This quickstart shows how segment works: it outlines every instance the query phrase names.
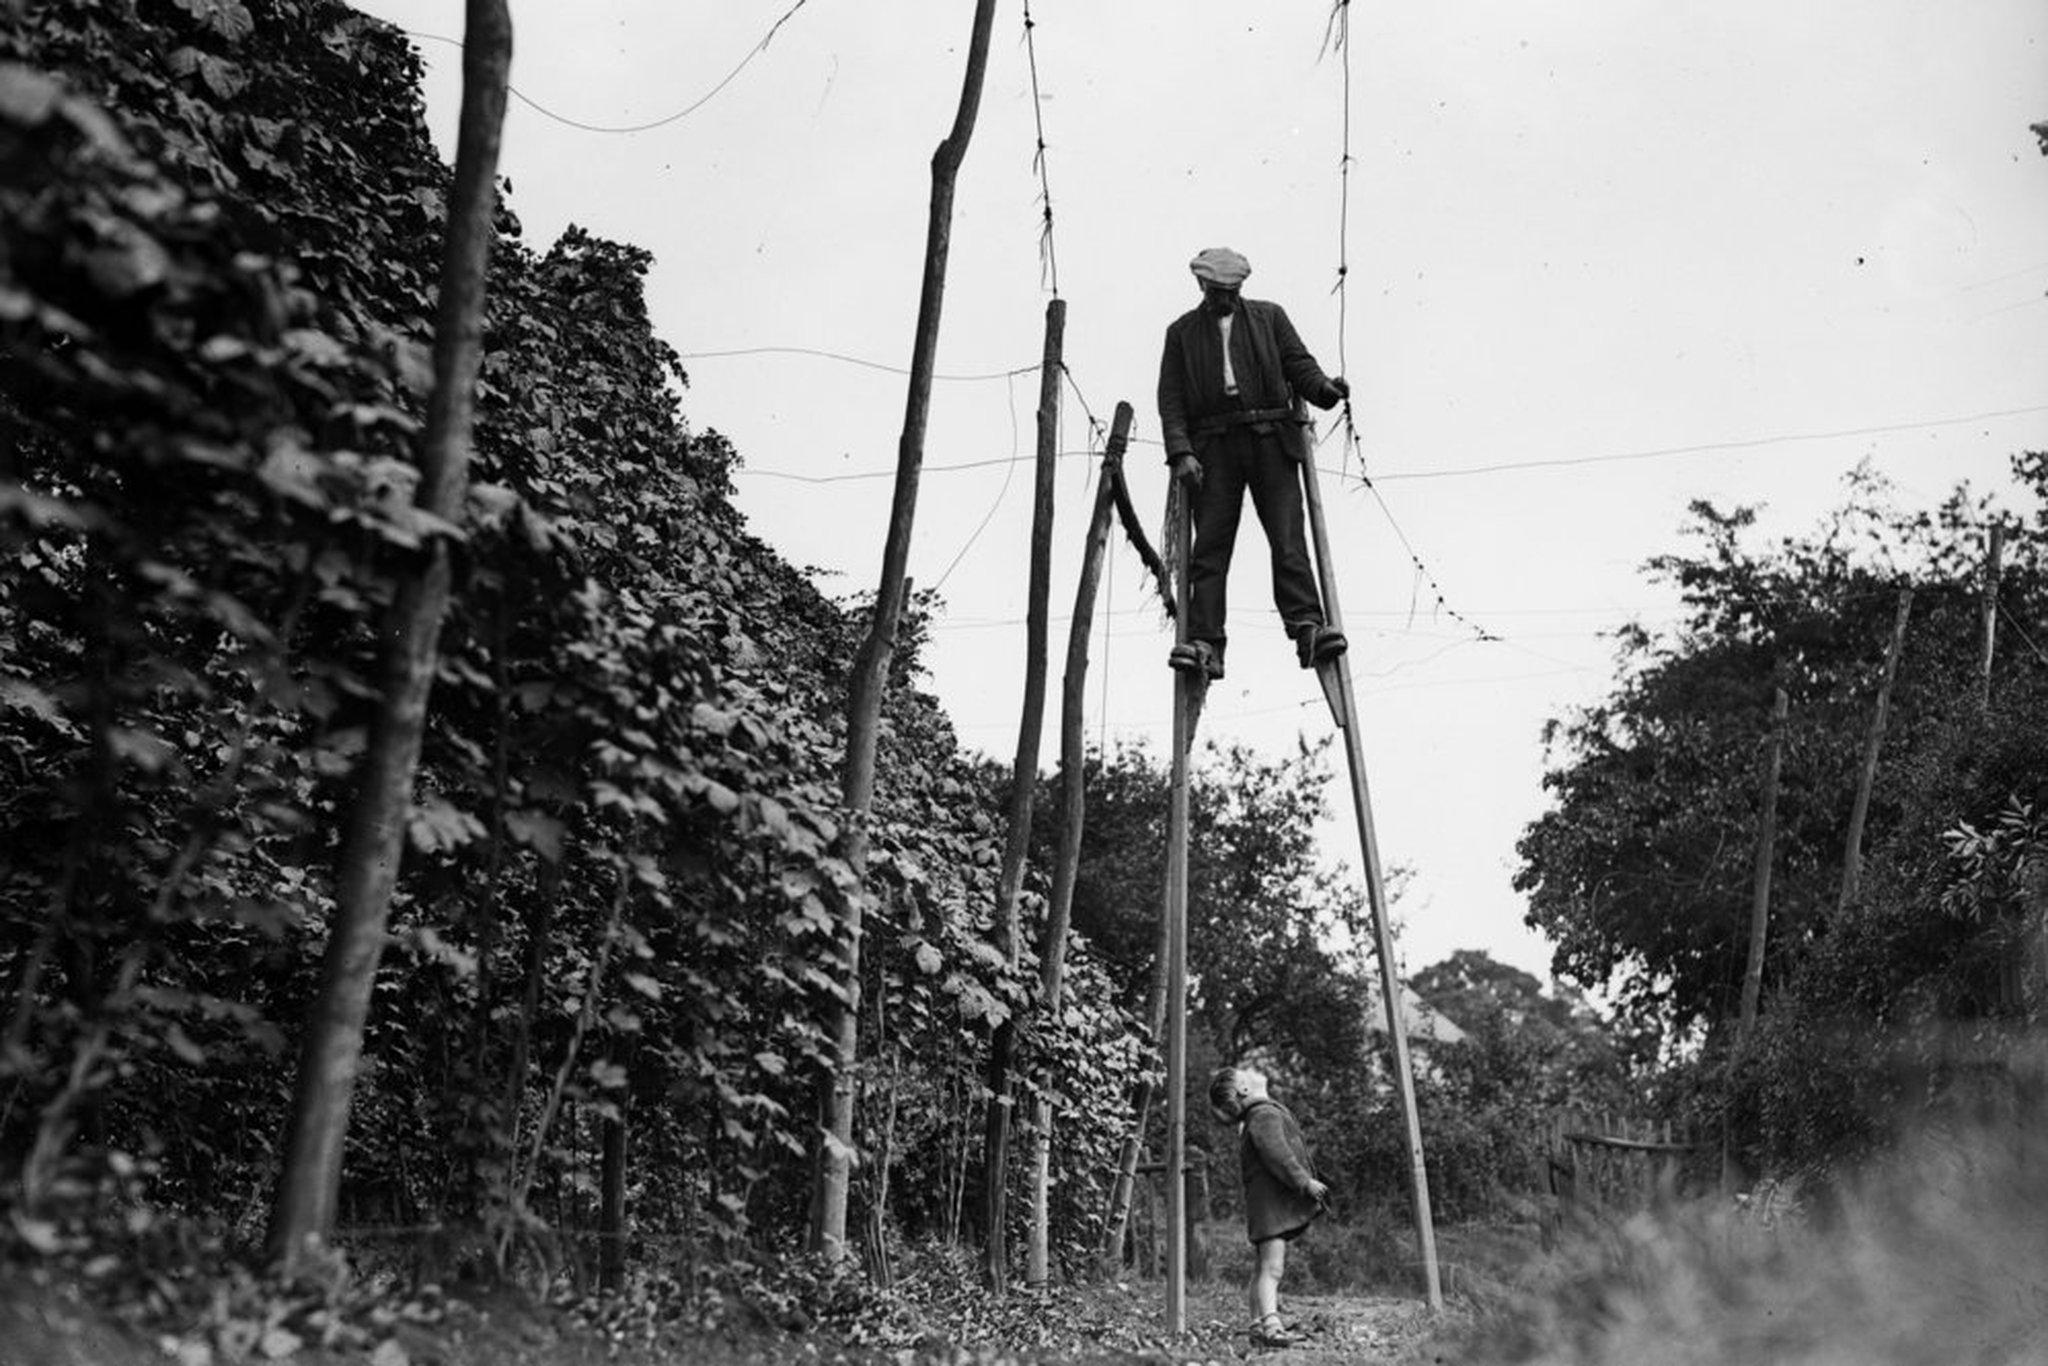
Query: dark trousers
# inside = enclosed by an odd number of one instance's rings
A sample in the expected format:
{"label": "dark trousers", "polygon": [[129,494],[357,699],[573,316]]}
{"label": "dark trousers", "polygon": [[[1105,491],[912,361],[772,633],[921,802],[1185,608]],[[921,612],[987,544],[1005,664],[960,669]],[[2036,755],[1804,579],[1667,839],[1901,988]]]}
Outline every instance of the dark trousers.
{"label": "dark trousers", "polygon": [[1275,605],[1289,633],[1301,626],[1322,624],[1323,618],[1313,563],[1306,544],[1304,503],[1298,471],[1283,432],[1260,433],[1239,427],[1210,438],[1198,455],[1204,477],[1193,499],[1194,536],[1189,569],[1190,603],[1188,638],[1221,644],[1225,641],[1226,584],[1247,488],[1270,544]]}

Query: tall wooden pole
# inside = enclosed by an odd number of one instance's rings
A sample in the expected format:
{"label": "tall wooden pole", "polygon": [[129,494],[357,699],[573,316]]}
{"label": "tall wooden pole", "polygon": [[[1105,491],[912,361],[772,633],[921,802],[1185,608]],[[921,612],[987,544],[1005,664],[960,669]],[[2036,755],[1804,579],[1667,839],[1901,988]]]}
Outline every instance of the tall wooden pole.
{"label": "tall wooden pole", "polygon": [[1875,706],[1867,735],[1862,767],[1854,797],[1845,844],[1843,869],[1837,912],[1846,910],[1854,899],[1860,880],[1863,834],[1887,719],[1890,698],[1906,634],[1913,596],[1912,588],[1908,587],[1901,590]]}
{"label": "tall wooden pole", "polygon": [[1748,949],[1739,1009],[1736,1045],[1738,1054],[1746,1043],[1757,1019],[1766,949],[1782,752],[1790,704],[1784,687],[1774,691],[1758,830],[1753,863],[1753,888]]}
{"label": "tall wooden pole", "polygon": [[[1166,955],[1164,966],[1167,1117],[1164,1159],[1167,1223],[1165,1327],[1176,1336],[1186,1330],[1187,1207],[1184,1173],[1187,1119],[1186,1108],[1187,925],[1189,856],[1189,753],[1207,681],[1200,673],[1175,671],[1167,860],[1163,906]],[[1170,484],[1168,518],[1177,607],[1177,635],[1185,642],[1188,616],[1191,519],[1185,482],[1176,478]]]}
{"label": "tall wooden pole", "polygon": [[[269,1251],[287,1270],[318,1249],[332,1234],[353,1092],[360,1071],[364,1032],[406,834],[442,626],[453,590],[452,546],[437,536],[424,549],[421,563],[404,575],[385,621],[379,700],[341,847],[331,931],[302,1045],[269,1234]],[[467,492],[489,254],[495,239],[496,185],[514,30],[507,0],[467,0],[457,153],[441,267],[433,352],[433,380],[421,447],[417,506],[447,522],[460,522]]]}
{"label": "tall wooden pole", "polygon": [[[841,774],[842,804],[846,818],[842,852],[857,876],[865,877],[868,849],[867,818],[872,807],[882,702],[908,583],[907,562],[919,485],[947,267],[955,183],[977,118],[996,0],[977,0],[960,100],[951,131],[934,152],[924,269],[891,511],[873,617],[855,663],[849,688],[847,748]],[[810,1248],[836,1259],[845,1255],[845,1228],[853,1144],[855,1066],[858,1059],[859,975],[863,915],[859,896],[847,897],[841,927],[842,993],[833,1030],[833,1064],[821,1097],[809,1231]]]}
{"label": "tall wooden pole", "polygon": [[2003,521],[1993,521],[1990,527],[1983,581],[1980,593],[1981,648],[1979,670],[1981,705],[1988,706],[1990,700],[2003,546]]}
{"label": "tall wooden pole", "polygon": [[[1382,865],[1377,845],[1348,653],[1317,667],[1318,677],[1343,737],[1380,977],[1409,1151],[1412,1206],[1428,1302],[1432,1310],[1442,1310],[1443,1302],[1423,1144]],[[1297,428],[1297,448],[1305,491],[1326,621],[1341,631],[1341,612],[1336,577],[1312,447],[1304,426]]]}
{"label": "tall wooden pole", "polygon": [[[1063,676],[1061,724],[1061,829],[1040,959],[1039,1010],[1048,1022],[1058,1016],[1085,817],[1085,690],[1089,659],[1089,639],[1113,510],[1112,466],[1122,461],[1133,416],[1129,402],[1117,403],[1084,546]],[[1051,1100],[1041,1096],[1035,1104],[1028,1166],[1031,1196],[1026,1275],[1027,1286],[1040,1287],[1049,1280],[1049,1200],[1051,1133],[1055,1117]]]}
{"label": "tall wooden pole", "polygon": [[[1050,570],[1066,301],[1054,298],[1047,304],[1037,425],[1034,500],[1027,583],[1027,643],[1024,692],[1007,815],[1008,824],[995,916],[1005,958],[1014,972],[1021,963],[1022,943],[1019,903],[1030,841],[1045,704],[1048,657]],[[1009,1143],[1014,1096],[1011,1068],[1015,1048],[1016,1020],[1007,1016],[992,1032],[989,1071],[990,1096],[984,1142],[984,1281],[991,1289],[1002,1292],[1008,1284],[1007,1187]]]}

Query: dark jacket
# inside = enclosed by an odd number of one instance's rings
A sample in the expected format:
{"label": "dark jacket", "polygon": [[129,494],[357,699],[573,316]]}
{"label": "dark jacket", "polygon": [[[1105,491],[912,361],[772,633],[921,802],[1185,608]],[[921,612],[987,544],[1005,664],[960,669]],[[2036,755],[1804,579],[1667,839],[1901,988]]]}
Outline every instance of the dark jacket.
{"label": "dark jacket", "polygon": [[1313,1177],[1308,1152],[1295,1118],[1283,1105],[1269,1099],[1252,1100],[1241,1115],[1240,1153],[1248,1236],[1254,1244],[1276,1237],[1293,1237],[1305,1229],[1321,1212],[1321,1206],[1306,1190]]}
{"label": "dark jacket", "polygon": [[1169,462],[1196,451],[1207,437],[1201,430],[1203,420],[1241,409],[1280,410],[1289,408],[1295,394],[1324,409],[1333,406],[1339,397],[1279,304],[1242,298],[1233,321],[1231,341],[1232,368],[1240,392],[1234,399],[1224,393],[1221,340],[1218,320],[1198,307],[1170,323],[1165,336],[1158,389],[1161,434]]}

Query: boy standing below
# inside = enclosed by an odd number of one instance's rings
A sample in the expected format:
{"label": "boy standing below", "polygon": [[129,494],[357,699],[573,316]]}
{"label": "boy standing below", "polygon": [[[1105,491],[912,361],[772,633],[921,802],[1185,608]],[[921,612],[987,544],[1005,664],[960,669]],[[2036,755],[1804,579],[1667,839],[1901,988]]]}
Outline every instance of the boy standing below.
{"label": "boy standing below", "polygon": [[1248,1292],[1251,1346],[1264,1349],[1291,1347],[1296,1341],[1282,1326],[1277,1307],[1278,1285],[1284,1271],[1287,1246],[1323,1212],[1328,1186],[1314,1176],[1300,1129],[1291,1113],[1268,1095],[1267,1077],[1251,1067],[1224,1067],[1213,1074],[1209,1090],[1211,1108],[1220,1122],[1240,1125],[1240,1154],[1248,1237],[1255,1250],[1254,1269]]}

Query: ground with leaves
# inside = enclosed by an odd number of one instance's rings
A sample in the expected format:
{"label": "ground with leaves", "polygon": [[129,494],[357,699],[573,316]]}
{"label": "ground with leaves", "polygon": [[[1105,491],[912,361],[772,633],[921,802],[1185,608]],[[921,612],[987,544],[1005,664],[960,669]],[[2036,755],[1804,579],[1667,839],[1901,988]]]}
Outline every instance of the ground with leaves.
{"label": "ground with leaves", "polygon": [[1024,1366],[1031,1363],[1232,1362],[1254,1355],[1277,1366],[1344,1362],[1411,1366],[1442,1359],[1430,1344],[1459,1316],[1434,1317],[1419,1300],[1349,1293],[1300,1296],[1287,1303],[1302,1345],[1282,1351],[1252,1354],[1244,1331],[1241,1288],[1210,1282],[1191,1286],[1188,1334],[1174,1339],[1162,1331],[1163,1290],[1158,1282],[1125,1282],[995,1299],[961,1287],[946,1321],[893,1312],[837,1326],[771,1321],[760,1312],[736,1306],[730,1320],[714,1325],[649,1323],[642,1313],[613,1305],[548,1305],[509,1295],[440,1300],[428,1311],[390,1309],[372,1340],[344,1350],[319,1350],[278,1319],[254,1313],[227,1335],[165,1332],[147,1327],[38,1276],[0,1275],[0,1341],[8,1344],[7,1366],[205,1366],[236,1361],[367,1362],[374,1366],[649,1366],[680,1361],[726,1366],[790,1362],[866,1366]]}

